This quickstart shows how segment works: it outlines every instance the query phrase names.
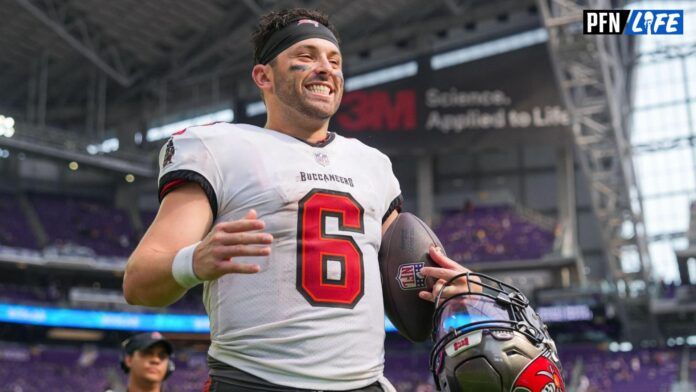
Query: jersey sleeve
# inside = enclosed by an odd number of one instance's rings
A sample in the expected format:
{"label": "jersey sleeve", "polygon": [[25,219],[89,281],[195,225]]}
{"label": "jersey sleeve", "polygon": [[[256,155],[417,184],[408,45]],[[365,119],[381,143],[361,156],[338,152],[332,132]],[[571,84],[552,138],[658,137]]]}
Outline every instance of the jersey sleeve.
{"label": "jersey sleeve", "polygon": [[158,190],[160,203],[169,192],[188,182],[195,182],[202,188],[208,199],[213,215],[213,219],[217,218],[218,208],[218,202],[221,198],[222,183],[221,175],[214,158],[209,150],[199,136],[192,129],[185,129],[174,134],[161,149],[159,157],[159,169]]}
{"label": "jersey sleeve", "polygon": [[396,210],[396,211],[400,212],[402,208],[403,200],[399,183],[393,172],[392,165],[388,158],[385,156],[386,161],[385,174],[386,181],[385,182],[386,186],[385,195],[385,213],[382,218],[382,223],[384,223],[391,213]]}

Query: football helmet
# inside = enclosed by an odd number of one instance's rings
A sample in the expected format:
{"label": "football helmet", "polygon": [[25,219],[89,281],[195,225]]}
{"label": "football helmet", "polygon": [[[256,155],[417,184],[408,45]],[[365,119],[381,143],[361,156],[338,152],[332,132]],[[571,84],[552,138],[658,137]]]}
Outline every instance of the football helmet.
{"label": "football helmet", "polygon": [[[430,369],[434,377],[438,390],[456,392],[565,392],[565,387],[561,374],[561,366],[555,345],[541,319],[531,307],[528,300],[521,291],[490,276],[468,272],[453,277],[441,288],[435,301],[436,309],[433,319],[432,339],[434,343],[430,356]],[[467,291],[443,299],[443,291],[459,279],[466,279]]]}

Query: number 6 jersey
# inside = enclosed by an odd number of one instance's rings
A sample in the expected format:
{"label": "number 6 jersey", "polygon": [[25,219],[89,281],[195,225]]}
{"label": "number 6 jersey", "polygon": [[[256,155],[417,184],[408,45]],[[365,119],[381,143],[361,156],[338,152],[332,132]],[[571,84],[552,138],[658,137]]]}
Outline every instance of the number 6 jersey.
{"label": "number 6 jersey", "polygon": [[262,270],[256,274],[229,274],[204,284],[204,303],[210,319],[211,335],[210,357],[276,384],[305,389],[348,390],[370,385],[382,376],[384,357],[384,315],[380,275],[377,258],[383,221],[401,202],[399,185],[386,156],[354,139],[350,139],[331,133],[325,142],[313,145],[279,132],[244,124],[217,123],[189,128],[173,135],[160,154],[160,199],[181,183],[192,181],[199,183],[210,201],[215,223],[240,219],[251,209],[255,209],[274,238],[270,257],[235,257],[236,262],[260,264]]}

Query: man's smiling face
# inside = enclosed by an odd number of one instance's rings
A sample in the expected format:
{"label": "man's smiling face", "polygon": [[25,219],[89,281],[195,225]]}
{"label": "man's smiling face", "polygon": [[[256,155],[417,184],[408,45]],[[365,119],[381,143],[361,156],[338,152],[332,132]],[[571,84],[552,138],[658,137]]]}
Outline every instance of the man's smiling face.
{"label": "man's smiling face", "polygon": [[298,42],[279,54],[272,63],[274,77],[273,84],[275,93],[279,101],[296,111],[310,118],[323,120],[328,119],[336,113],[340,104],[343,92],[342,58],[339,49],[331,42],[318,38],[313,38]]}

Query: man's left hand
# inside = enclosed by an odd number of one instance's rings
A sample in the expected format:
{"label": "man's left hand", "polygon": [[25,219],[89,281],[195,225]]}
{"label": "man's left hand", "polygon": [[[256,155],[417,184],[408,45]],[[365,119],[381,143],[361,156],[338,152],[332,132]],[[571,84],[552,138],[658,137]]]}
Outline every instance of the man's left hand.
{"label": "man's left hand", "polygon": [[[432,291],[420,291],[418,296],[422,299],[434,302],[445,283],[455,276],[472,271],[446,256],[439,247],[432,246],[429,250],[429,254],[432,260],[441,267],[423,267],[419,272],[426,277],[430,277],[437,280],[433,286]],[[442,294],[441,299],[445,299],[460,293],[465,293],[469,291],[469,286],[466,276],[462,276],[446,287]],[[481,285],[473,284],[470,289],[475,292],[481,291]],[[479,277],[472,277],[472,281],[480,282]]]}

